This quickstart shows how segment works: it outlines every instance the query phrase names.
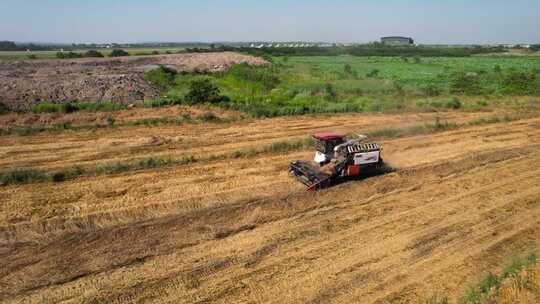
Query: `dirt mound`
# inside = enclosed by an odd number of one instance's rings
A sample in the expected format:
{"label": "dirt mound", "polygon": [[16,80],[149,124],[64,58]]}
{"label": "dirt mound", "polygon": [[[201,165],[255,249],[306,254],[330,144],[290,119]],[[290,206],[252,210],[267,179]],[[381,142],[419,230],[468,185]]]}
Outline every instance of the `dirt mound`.
{"label": "dirt mound", "polygon": [[31,105],[45,101],[53,102],[82,101],[112,101],[120,103],[132,103],[157,96],[160,92],[144,79],[144,72],[149,66],[166,65],[178,71],[192,71],[197,70],[215,72],[224,71],[234,64],[245,62],[255,65],[267,63],[262,59],[232,52],[222,53],[184,54],[133,57],[65,60],[36,60],[30,61],[0,62],[0,100],[11,108],[17,110],[28,109]]}

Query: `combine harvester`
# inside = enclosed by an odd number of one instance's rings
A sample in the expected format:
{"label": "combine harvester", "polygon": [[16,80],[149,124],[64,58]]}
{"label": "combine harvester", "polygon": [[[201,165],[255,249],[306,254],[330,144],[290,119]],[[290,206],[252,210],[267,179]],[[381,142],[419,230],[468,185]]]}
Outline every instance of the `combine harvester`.
{"label": "combine harvester", "polygon": [[361,135],[354,139],[347,140],[344,134],[332,132],[314,133],[316,151],[314,161],[315,162],[299,160],[292,162],[290,166],[289,172],[308,187],[308,191],[314,191],[331,185],[341,178],[358,176],[363,173],[380,169],[383,165],[383,161],[381,155],[381,147],[375,143],[366,143],[367,136]]}

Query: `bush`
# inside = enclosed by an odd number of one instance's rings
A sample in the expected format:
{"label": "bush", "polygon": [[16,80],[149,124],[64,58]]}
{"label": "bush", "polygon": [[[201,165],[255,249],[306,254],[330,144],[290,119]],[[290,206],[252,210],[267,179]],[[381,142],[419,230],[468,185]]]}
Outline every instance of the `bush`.
{"label": "bush", "polygon": [[102,102],[81,102],[74,104],[77,108],[78,110],[95,111],[93,112],[103,111],[105,112],[118,110],[123,109],[127,106],[121,104],[108,101],[104,101]]}
{"label": "bush", "polygon": [[70,113],[74,112],[78,110],[76,106],[70,103],[65,104],[45,103],[41,103],[36,105],[32,106],[31,111],[35,113]]}
{"label": "bush", "polygon": [[106,118],[107,124],[109,127],[113,127],[116,121],[116,119],[112,116],[110,115]]}
{"label": "bush", "polygon": [[35,113],[59,113],[63,112],[63,105],[61,104],[47,103],[41,103],[31,107],[31,111]]}
{"label": "bush", "polygon": [[1,114],[5,114],[9,112],[10,112],[10,111],[9,107],[5,104],[1,102],[0,103],[0,116]]}
{"label": "bush", "polygon": [[126,107],[124,105],[111,102],[78,102],[61,104],[51,103],[46,102],[35,105],[31,107],[31,111],[35,113],[70,113],[83,110],[92,111],[112,111],[122,109]]}
{"label": "bush", "polygon": [[37,59],[37,56],[32,54],[31,55],[27,55],[27,59],[32,60]]}
{"label": "bush", "polygon": [[129,56],[131,55],[127,52],[121,49],[115,49],[108,55],[111,57],[118,57]]}
{"label": "bush", "polygon": [[61,112],[66,113],[72,113],[78,111],[78,109],[77,105],[70,103],[66,103],[61,106]]}
{"label": "bush", "polygon": [[327,98],[331,100],[335,100],[337,96],[337,94],[332,84],[330,83],[326,83],[325,88],[325,93]]}
{"label": "bush", "polygon": [[162,90],[166,90],[173,86],[174,82],[177,72],[174,70],[160,64],[156,69],[153,69],[145,73],[145,77],[147,80]]}
{"label": "bush", "polygon": [[378,69],[374,69],[372,70],[365,75],[370,78],[374,78],[378,76],[379,75],[379,71]]}
{"label": "bush", "polygon": [[60,122],[62,123],[57,123],[53,125],[52,130],[56,131],[60,131],[67,130],[72,128],[72,124],[69,122]]}
{"label": "bush", "polygon": [[210,122],[215,122],[220,120],[220,118],[213,112],[207,111],[209,112],[205,112],[198,116],[197,118],[203,121]]}
{"label": "bush", "polygon": [[57,52],[56,55],[57,58],[62,59],[69,59],[78,58],[82,58],[82,54],[78,53],[70,52]]}
{"label": "bush", "polygon": [[215,85],[208,79],[203,79],[199,80],[195,80],[190,83],[190,88],[188,93],[185,97],[186,101],[192,104],[204,103],[206,102],[215,103],[221,101],[222,99],[219,88]]}
{"label": "bush", "polygon": [[39,170],[33,169],[14,169],[0,174],[0,184],[4,185],[17,184],[24,184],[28,183],[48,181],[50,178],[47,174]]}
{"label": "bush", "polygon": [[454,97],[446,102],[445,105],[446,108],[456,109],[460,109],[462,106],[462,104],[459,99]]}
{"label": "bush", "polygon": [[83,54],[83,57],[92,58],[99,58],[104,57],[102,53],[98,51],[94,50],[89,50]]}
{"label": "bush", "polygon": [[457,124],[453,122],[449,122],[447,121],[441,122],[440,118],[439,117],[435,117],[434,123],[430,124],[426,124],[426,128],[429,130],[434,131],[443,131],[457,128]]}
{"label": "bush", "polygon": [[468,94],[474,95],[480,93],[481,89],[480,84],[480,80],[477,74],[473,73],[458,72],[454,74],[451,80],[451,90],[453,93]]}
{"label": "bush", "polygon": [[344,73],[347,74],[352,74],[353,72],[352,68],[350,64],[345,64],[344,69]]}
{"label": "bush", "polygon": [[516,72],[512,71],[504,78],[503,82],[504,92],[511,94],[523,95],[530,94],[535,94],[539,92],[538,86],[536,84],[536,75],[531,72]]}
{"label": "bush", "polygon": [[441,95],[442,93],[442,89],[439,87],[433,84],[429,84],[429,85],[423,88],[425,95],[432,97]]}
{"label": "bush", "polygon": [[258,83],[262,85],[266,90],[271,90],[279,85],[280,81],[274,70],[270,67],[257,67],[251,66],[246,63],[242,63],[234,66],[229,70],[227,74],[237,79],[254,83]]}

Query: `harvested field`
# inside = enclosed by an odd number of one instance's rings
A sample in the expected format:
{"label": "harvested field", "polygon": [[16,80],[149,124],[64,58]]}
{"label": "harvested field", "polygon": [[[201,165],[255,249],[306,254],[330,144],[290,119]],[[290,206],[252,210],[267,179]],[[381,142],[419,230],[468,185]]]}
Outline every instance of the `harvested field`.
{"label": "harvested field", "polygon": [[15,110],[27,109],[33,104],[45,101],[64,102],[76,100],[81,101],[111,101],[123,103],[131,103],[158,96],[159,92],[144,79],[144,71],[151,67],[159,64],[168,66],[178,71],[192,71],[196,70],[213,72],[224,71],[233,64],[245,62],[255,65],[265,64],[263,59],[231,52],[223,53],[187,54],[180,54],[153,56],[81,59],[67,60],[38,60],[16,61],[0,61],[0,101]]}
{"label": "harvested field", "polygon": [[80,302],[102,303],[416,303],[435,294],[447,294],[453,303],[477,274],[499,267],[516,254],[525,252],[540,243],[540,117],[530,117],[508,122],[462,127],[448,131],[380,140],[385,158],[398,171],[361,180],[350,181],[316,193],[305,192],[304,187],[287,175],[290,160],[312,158],[313,150],[297,150],[281,153],[270,152],[235,158],[211,159],[211,155],[256,149],[277,141],[304,138],[315,131],[330,130],[358,133],[392,127],[397,128],[432,122],[437,115],[443,120],[462,123],[503,113],[476,112],[472,113],[449,112],[440,114],[349,114],[238,121],[218,124],[204,123],[150,127],[130,126],[106,129],[73,131],[56,134],[43,133],[22,137],[14,135],[0,137],[0,169],[27,167],[52,170],[79,165],[88,166],[149,156],[176,157],[189,154],[205,160],[189,164],[115,174],[83,177],[67,182],[3,186],[0,190],[0,300],[7,303]]}

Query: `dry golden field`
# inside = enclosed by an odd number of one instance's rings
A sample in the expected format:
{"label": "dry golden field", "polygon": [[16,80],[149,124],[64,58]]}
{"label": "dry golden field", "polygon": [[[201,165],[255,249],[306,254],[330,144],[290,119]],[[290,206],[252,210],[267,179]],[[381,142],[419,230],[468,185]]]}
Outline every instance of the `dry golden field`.
{"label": "dry golden field", "polygon": [[[348,114],[276,118],[260,120],[243,119],[220,123],[200,122],[154,126],[119,126],[112,128],[69,130],[57,133],[45,132],[27,136],[11,135],[0,136],[0,170],[27,167],[50,171],[77,166],[90,167],[113,162],[134,160],[149,156],[180,157],[191,154],[200,160],[193,163],[120,173],[80,177],[69,181],[0,186],[0,302],[9,303],[418,303],[436,294],[445,294],[453,304],[468,285],[486,271],[499,269],[509,258],[535,248],[540,244],[540,117],[526,117],[508,122],[465,126],[446,131],[377,140],[383,147],[383,156],[397,171],[388,174],[343,183],[316,193],[309,192],[287,174],[289,161],[313,157],[311,148],[278,153],[268,152],[238,157],[211,157],[260,148],[277,141],[304,138],[317,131],[330,130],[356,133],[432,122],[437,114],[441,119],[463,124],[474,119],[503,114],[488,112],[447,112],[443,113],[379,114]],[[162,116],[171,110],[136,109],[119,112],[117,121],[127,121],[132,117]],[[43,115],[5,118],[30,124],[59,119]],[[87,119],[81,115],[69,119]]]}

